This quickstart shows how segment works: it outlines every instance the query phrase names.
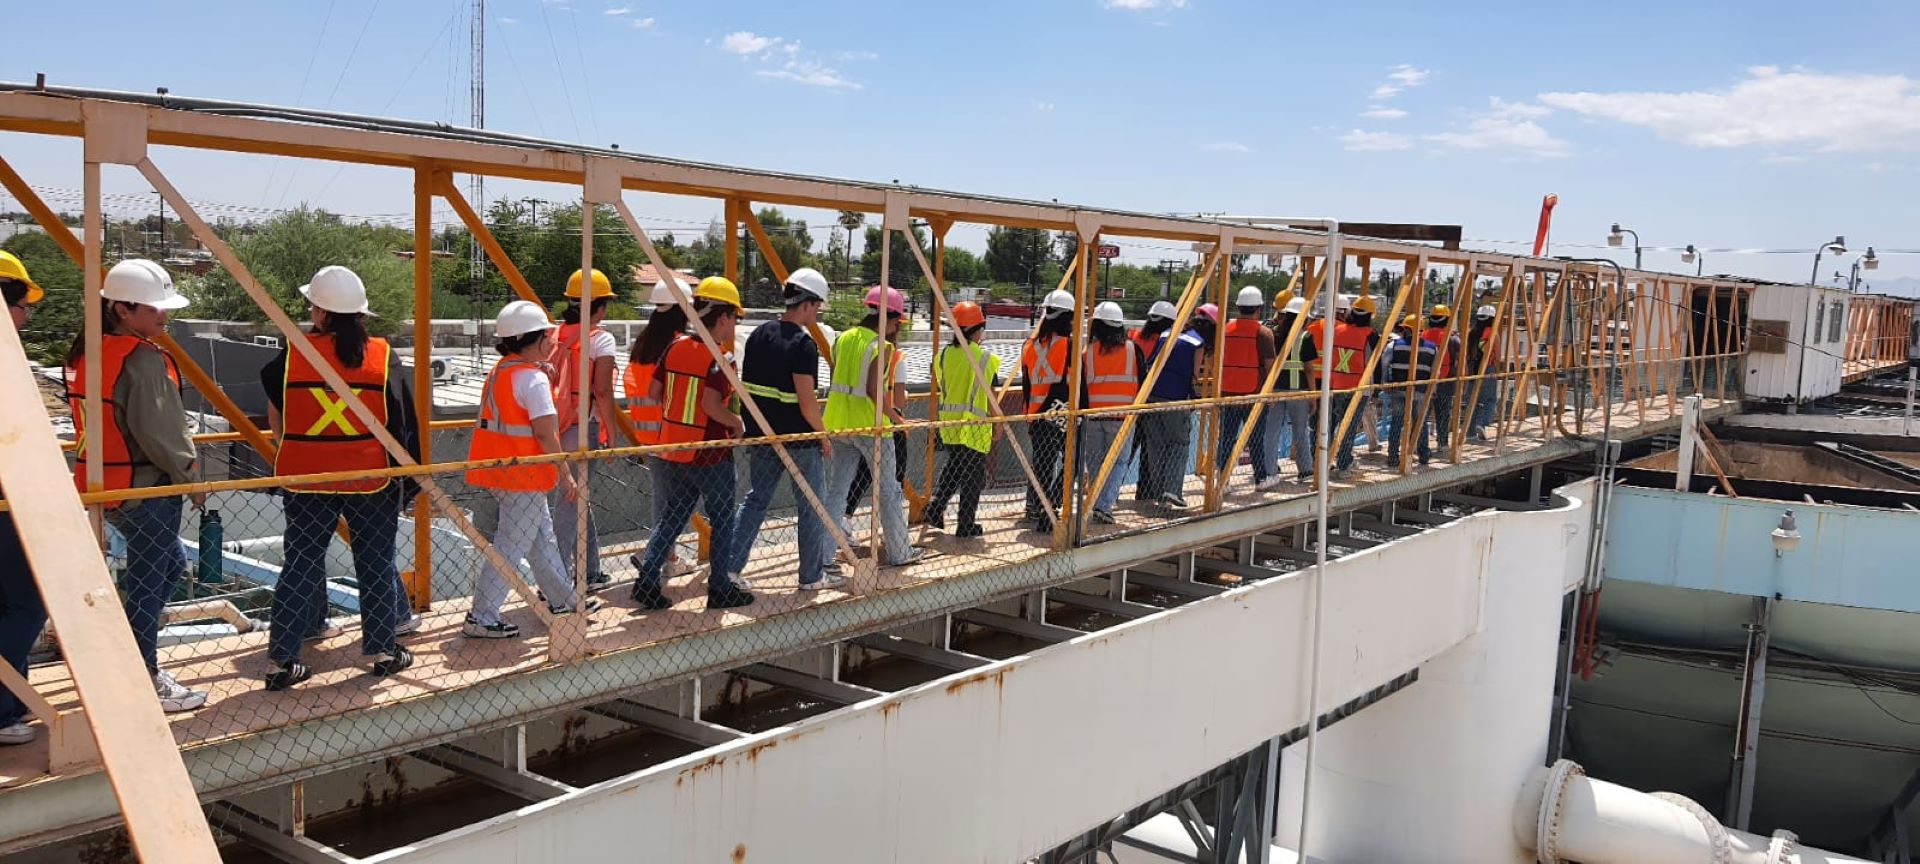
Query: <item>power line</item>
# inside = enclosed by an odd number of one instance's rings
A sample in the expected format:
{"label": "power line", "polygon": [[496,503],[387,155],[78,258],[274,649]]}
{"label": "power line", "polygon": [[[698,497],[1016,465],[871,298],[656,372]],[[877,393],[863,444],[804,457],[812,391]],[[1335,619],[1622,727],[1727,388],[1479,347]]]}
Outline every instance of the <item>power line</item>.
{"label": "power line", "polygon": [[555,41],[546,7],[548,0],[535,0],[540,12],[543,26],[556,67],[556,72],[559,77],[565,103],[574,134],[574,140],[581,140],[581,135],[574,109],[563,63]]}
{"label": "power line", "polygon": [[[293,104],[298,105],[304,98],[304,93],[319,53],[335,7],[335,0],[329,0],[328,7],[317,35],[305,69]],[[269,177],[262,187],[260,203],[264,205],[267,197],[271,192],[273,182],[276,177],[280,162],[276,160],[270,168]]]}

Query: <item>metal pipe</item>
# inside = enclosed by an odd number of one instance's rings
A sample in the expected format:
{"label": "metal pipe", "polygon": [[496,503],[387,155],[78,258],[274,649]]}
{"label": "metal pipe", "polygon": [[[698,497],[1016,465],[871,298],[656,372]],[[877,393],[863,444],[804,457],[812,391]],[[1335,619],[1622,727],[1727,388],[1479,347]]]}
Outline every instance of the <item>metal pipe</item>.
{"label": "metal pipe", "polygon": [[[1299,860],[1308,860],[1312,784],[1315,768],[1319,706],[1319,682],[1324,569],[1327,563],[1328,524],[1330,504],[1329,418],[1332,411],[1331,358],[1321,356],[1320,422],[1316,431],[1317,444],[1316,459],[1316,539],[1315,566],[1309,578],[1311,609],[1309,628],[1308,718],[1305,745],[1305,771],[1302,782],[1301,808],[1297,838]],[[1320,224],[1327,232],[1327,252],[1322,274],[1327,281],[1323,287],[1323,345],[1332,349],[1337,298],[1342,288],[1345,266],[1338,220],[1329,219],[1299,220],[1302,224]]]}

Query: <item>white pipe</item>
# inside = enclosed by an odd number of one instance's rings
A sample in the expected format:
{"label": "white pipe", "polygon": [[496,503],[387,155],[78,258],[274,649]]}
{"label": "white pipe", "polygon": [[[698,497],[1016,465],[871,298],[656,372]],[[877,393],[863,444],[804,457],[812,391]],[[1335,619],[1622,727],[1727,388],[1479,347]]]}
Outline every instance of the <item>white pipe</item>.
{"label": "white pipe", "polygon": [[1675,491],[1689,492],[1693,471],[1694,460],[1700,441],[1698,432],[1699,414],[1701,397],[1697,394],[1683,398],[1683,415],[1680,426],[1680,439],[1676,453],[1677,459],[1675,478]]}
{"label": "white pipe", "polygon": [[[1331,354],[1321,358],[1320,419],[1317,430],[1317,503],[1315,566],[1309,578],[1311,600],[1307,728],[1304,750],[1305,771],[1302,782],[1299,821],[1296,842],[1299,857],[1305,861],[1310,853],[1309,839],[1312,781],[1315,772],[1319,700],[1324,577],[1329,530],[1331,470],[1335,463],[1331,455],[1332,374]],[[1328,219],[1321,222],[1327,232],[1327,246],[1321,274],[1325,282],[1321,289],[1323,303],[1322,344],[1332,351],[1337,297],[1344,289],[1345,258],[1338,221]]]}
{"label": "white pipe", "polygon": [[166,606],[162,622],[171,625],[213,619],[232,625],[238,633],[251,632],[257,622],[249,618],[231,602],[226,600],[210,600]]}
{"label": "white pipe", "polygon": [[1579,861],[1585,864],[1866,864],[1870,862],[1798,844],[1791,831],[1780,830],[1768,838],[1724,827],[1694,801],[1668,793],[1645,793],[1584,776],[1579,764],[1563,759],[1550,768],[1539,769],[1523,789],[1515,810],[1513,828],[1519,844],[1545,862]]}

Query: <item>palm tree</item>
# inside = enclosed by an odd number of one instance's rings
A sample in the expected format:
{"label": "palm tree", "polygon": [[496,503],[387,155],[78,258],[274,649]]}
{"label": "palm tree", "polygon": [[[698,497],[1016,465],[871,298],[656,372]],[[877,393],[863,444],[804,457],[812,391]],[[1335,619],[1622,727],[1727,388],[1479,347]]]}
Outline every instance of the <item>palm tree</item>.
{"label": "palm tree", "polygon": [[844,283],[851,283],[851,239],[855,230],[863,226],[866,218],[865,214],[859,211],[847,210],[840,210],[838,216],[838,223],[847,232],[846,253],[846,259],[842,277]]}

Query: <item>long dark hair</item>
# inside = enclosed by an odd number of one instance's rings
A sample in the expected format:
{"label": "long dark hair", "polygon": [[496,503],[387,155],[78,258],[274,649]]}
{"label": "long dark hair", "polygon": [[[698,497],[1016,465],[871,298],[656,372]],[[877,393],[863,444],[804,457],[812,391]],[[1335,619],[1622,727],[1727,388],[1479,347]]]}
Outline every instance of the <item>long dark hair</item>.
{"label": "long dark hair", "polygon": [[[103,334],[116,334],[120,332],[118,320],[114,314],[115,305],[124,302],[101,298],[101,318]],[[65,362],[66,366],[73,366],[85,355],[86,339],[84,327],[82,327],[81,332],[77,333],[70,345]],[[137,304],[125,303],[124,305],[132,306]]]}
{"label": "long dark hair", "polygon": [[657,364],[675,339],[684,332],[688,323],[688,318],[683,308],[677,304],[672,306],[657,309],[652,314],[636,339],[630,353],[630,362],[645,364]]}
{"label": "long dark hair", "polygon": [[[569,303],[566,308],[562,310],[562,319],[564,324],[578,324],[581,320],[581,303],[576,300]],[[599,314],[605,307],[611,298],[604,297],[591,300],[591,314]]]}
{"label": "long dark hair", "polygon": [[1155,335],[1169,332],[1174,324],[1173,320],[1150,315],[1145,321],[1140,332],[1147,335]]}
{"label": "long dark hair", "polygon": [[1063,312],[1050,317],[1043,317],[1039,330],[1039,336],[1071,336],[1074,323],[1074,315]]}
{"label": "long dark hair", "polygon": [[1091,322],[1090,335],[1102,348],[1110,349],[1124,345],[1128,339],[1125,327],[1098,320]]}
{"label": "long dark hair", "polygon": [[543,329],[511,337],[498,337],[496,344],[496,351],[503,356],[511,356],[525,350],[546,335],[548,331]]}
{"label": "long dark hair", "polygon": [[1215,322],[1196,315],[1189,323],[1189,328],[1201,338],[1203,345],[1208,346],[1213,345],[1216,328]]}
{"label": "long dark hair", "polygon": [[346,368],[357,369],[363,364],[369,338],[364,326],[364,315],[357,313],[341,313],[327,312],[319,331],[332,337],[336,354]]}

